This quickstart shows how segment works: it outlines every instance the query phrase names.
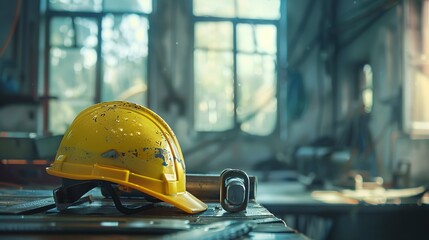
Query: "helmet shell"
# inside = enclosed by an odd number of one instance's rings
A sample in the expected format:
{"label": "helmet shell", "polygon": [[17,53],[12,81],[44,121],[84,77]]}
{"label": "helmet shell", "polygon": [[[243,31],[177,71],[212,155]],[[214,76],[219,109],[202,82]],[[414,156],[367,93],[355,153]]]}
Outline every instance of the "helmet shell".
{"label": "helmet shell", "polygon": [[173,132],[166,122],[154,112],[140,105],[121,101],[113,101],[96,104],[82,111],[75,119],[66,132],[61,142],[54,161],[47,169],[48,174],[60,177],[79,180],[101,180],[115,183],[135,189],[169,203],[189,213],[197,213],[207,209],[207,205],[186,191],[186,185],[185,162],[178,142]]}

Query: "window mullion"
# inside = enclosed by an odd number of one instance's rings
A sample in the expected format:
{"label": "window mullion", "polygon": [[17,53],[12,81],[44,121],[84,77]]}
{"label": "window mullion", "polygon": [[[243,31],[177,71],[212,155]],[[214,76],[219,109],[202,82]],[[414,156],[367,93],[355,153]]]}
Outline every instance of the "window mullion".
{"label": "window mullion", "polygon": [[102,54],[102,21],[103,15],[98,15],[97,20],[97,25],[98,29],[97,40],[96,52],[97,56],[96,67],[95,72],[96,70],[95,79],[95,84],[96,84],[95,88],[95,92],[94,101],[97,102],[101,102],[102,82],[102,76],[103,78],[102,69],[102,61],[103,63]]}
{"label": "window mullion", "polygon": [[71,20],[72,20],[71,25],[72,23],[72,28],[74,33],[73,38],[73,42],[72,46],[75,48],[76,48],[78,43],[77,44],[78,40],[77,41],[78,37],[78,32],[76,28],[76,17],[72,17]]}
{"label": "window mullion", "polygon": [[238,123],[239,125],[238,113],[237,115],[238,102],[239,98],[238,97],[238,86],[239,88],[237,69],[237,21],[233,21],[233,50],[232,48],[233,54],[233,82],[234,88],[233,93],[234,116],[234,128],[239,128]]}

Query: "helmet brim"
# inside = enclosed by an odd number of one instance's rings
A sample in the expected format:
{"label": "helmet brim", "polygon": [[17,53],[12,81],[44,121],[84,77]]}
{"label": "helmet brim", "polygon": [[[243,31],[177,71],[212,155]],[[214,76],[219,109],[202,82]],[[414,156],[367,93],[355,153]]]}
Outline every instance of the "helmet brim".
{"label": "helmet brim", "polygon": [[45,168],[50,175],[71,179],[80,180],[99,180],[112,182],[118,184],[132,188],[136,190],[147,194],[158,199],[168,203],[182,210],[187,213],[194,214],[207,210],[208,206],[203,202],[194,196],[190,193],[186,191],[175,194],[169,195],[160,193],[152,190],[143,186],[138,185],[127,181],[121,181],[117,179],[109,178],[104,177],[95,175],[79,175],[58,171],[53,166]]}
{"label": "helmet brim", "polygon": [[188,213],[193,214],[205,211],[208,207],[205,203],[201,201],[190,193],[188,192],[183,192],[172,196],[166,195],[158,196],[160,199],[175,206],[176,207]]}

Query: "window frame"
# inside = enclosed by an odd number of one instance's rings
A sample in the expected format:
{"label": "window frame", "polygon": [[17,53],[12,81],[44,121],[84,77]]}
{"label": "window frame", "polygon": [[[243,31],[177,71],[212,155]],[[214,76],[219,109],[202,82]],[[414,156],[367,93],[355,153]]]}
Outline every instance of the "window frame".
{"label": "window frame", "polygon": [[[417,8],[418,0],[413,0],[404,3],[403,13],[402,46],[402,75],[403,79],[402,102],[402,129],[408,134],[411,139],[429,139],[429,123],[428,119],[420,120],[416,118],[415,114],[421,111],[418,107],[423,108],[415,98],[416,94],[415,93],[417,87],[415,87],[417,76],[422,79],[429,80],[429,74],[422,72],[420,68],[429,69],[429,59],[421,59],[421,55],[415,55],[415,51],[424,54],[424,50],[428,51],[429,47],[423,48],[423,42],[428,40],[426,35],[423,34],[423,29],[428,27],[422,23],[428,24],[424,21],[428,16],[426,15],[429,8],[429,1],[427,0],[421,1],[422,9]],[[410,26],[413,22],[412,16],[417,18],[414,21],[420,22],[420,32],[417,31]],[[427,104],[424,108],[425,113],[429,111]],[[420,42],[417,44],[413,41]]]}
{"label": "window frame", "polygon": [[[191,46],[189,55],[191,56],[190,73],[191,77],[189,106],[193,106],[189,117],[192,130],[194,135],[201,137],[212,135],[220,135],[230,132],[237,132],[245,134],[247,137],[259,139],[262,138],[270,138],[274,135],[285,141],[287,137],[287,128],[286,124],[287,114],[286,108],[287,64],[287,22],[286,18],[287,8],[287,0],[280,0],[280,17],[276,19],[241,18],[233,17],[196,16],[193,12],[193,0],[189,0],[189,9],[191,36],[190,38]],[[233,36],[233,48],[231,52],[233,56],[233,79],[234,91],[233,89],[234,118],[233,128],[222,131],[200,131],[195,128],[195,119],[196,115],[195,104],[195,91],[194,58],[194,52],[196,48],[195,43],[195,25],[201,22],[229,22],[232,24]],[[276,120],[272,132],[266,135],[255,135],[246,132],[240,129],[240,123],[237,112],[238,102],[238,85],[237,62],[237,57],[240,52],[237,47],[237,27],[239,24],[262,25],[273,25],[276,29],[276,46],[277,50],[275,54],[276,58],[276,71],[275,75],[276,87],[274,96],[277,100],[276,107]]]}
{"label": "window frame", "polygon": [[[51,135],[49,119],[50,106],[50,101],[56,99],[56,96],[52,96],[50,92],[50,50],[57,46],[51,43],[51,21],[58,17],[84,18],[93,19],[96,21],[98,30],[97,35],[97,44],[94,48],[97,55],[97,60],[95,64],[95,75],[94,98],[91,102],[95,103],[100,102],[102,97],[103,77],[103,66],[102,47],[103,43],[102,38],[102,24],[103,18],[107,15],[122,16],[120,15],[134,14],[147,19],[149,26],[151,26],[151,20],[156,8],[155,3],[157,1],[152,0],[152,10],[150,13],[146,13],[137,11],[126,11],[104,10],[104,1],[101,11],[69,11],[52,9],[48,0],[46,0],[44,13],[45,19],[43,42],[44,42],[43,71],[43,77],[41,82],[43,86],[41,89],[42,111],[42,122],[41,126],[43,135]],[[152,43],[153,36],[149,27],[148,34],[148,61],[146,67],[147,71],[146,76],[148,89],[146,99],[147,105],[150,105],[150,94],[149,94],[151,86],[150,76],[151,66],[150,60],[151,51],[149,50]],[[60,47],[65,49],[69,47],[60,46]]]}

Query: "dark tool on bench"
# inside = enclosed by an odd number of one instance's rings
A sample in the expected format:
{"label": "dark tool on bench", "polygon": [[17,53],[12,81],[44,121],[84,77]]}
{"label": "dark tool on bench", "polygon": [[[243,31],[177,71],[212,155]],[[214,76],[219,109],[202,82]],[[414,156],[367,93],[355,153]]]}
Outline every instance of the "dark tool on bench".
{"label": "dark tool on bench", "polygon": [[247,207],[249,200],[249,196],[250,182],[249,177],[244,171],[237,169],[225,169],[220,176],[220,202],[223,209],[229,212],[237,212],[244,211]]}

